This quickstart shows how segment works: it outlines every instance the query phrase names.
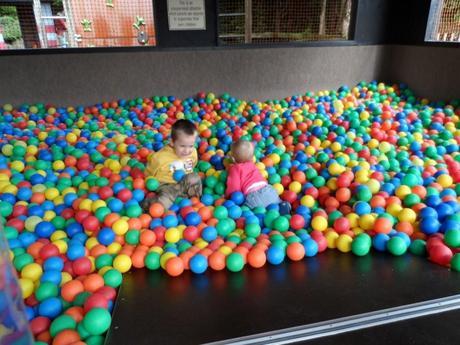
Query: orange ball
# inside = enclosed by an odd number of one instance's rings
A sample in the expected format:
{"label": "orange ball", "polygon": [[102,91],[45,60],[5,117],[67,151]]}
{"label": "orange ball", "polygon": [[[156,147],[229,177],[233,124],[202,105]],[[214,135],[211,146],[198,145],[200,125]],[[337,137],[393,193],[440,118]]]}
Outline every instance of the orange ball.
{"label": "orange ball", "polygon": [[82,321],[84,313],[83,308],[78,306],[72,306],[63,313],[70,316],[78,323]]}
{"label": "orange ball", "polygon": [[61,289],[61,295],[64,300],[68,302],[72,302],[78,294],[84,291],[84,286],[82,282],[78,280],[71,280],[63,285]]}
{"label": "orange ball", "polygon": [[144,261],[147,253],[141,250],[137,250],[131,255],[132,266],[136,268],[141,268],[145,267],[145,263]]}
{"label": "orange ball", "polygon": [[218,251],[215,252],[209,256],[208,261],[210,267],[214,270],[218,271],[223,270],[226,266],[226,256],[222,253]]}
{"label": "orange ball", "polygon": [[146,229],[147,230],[143,230],[140,235],[140,242],[142,245],[149,246],[153,246],[156,240],[156,235],[154,231]]}
{"label": "orange ball", "polygon": [[184,269],[184,264],[180,257],[171,257],[166,263],[165,267],[168,274],[174,277],[178,276],[183,273]]}
{"label": "orange ball", "polygon": [[140,219],[138,218],[130,218],[128,221],[128,225],[130,230],[132,229],[139,230],[142,228],[142,223]]}
{"label": "orange ball", "polygon": [[347,202],[351,197],[351,193],[349,189],[345,187],[340,187],[342,188],[337,189],[336,194],[336,199],[340,202]]}
{"label": "orange ball", "polygon": [[259,268],[263,266],[266,262],[266,257],[265,253],[262,249],[258,248],[256,248],[257,244],[253,249],[250,250],[247,256],[247,260],[250,266],[255,268]]}
{"label": "orange ball", "polygon": [[410,222],[406,221],[402,221],[398,223],[395,228],[398,231],[403,232],[410,236],[413,234],[414,230],[413,226]]}
{"label": "orange ball", "polygon": [[70,345],[76,342],[81,340],[78,332],[74,330],[67,329],[60,332],[56,335],[53,340],[52,345]]}
{"label": "orange ball", "polygon": [[306,177],[304,172],[300,171],[295,171],[292,175],[292,179],[302,184],[306,182]]}
{"label": "orange ball", "polygon": [[298,261],[303,259],[305,255],[305,250],[304,246],[300,243],[296,242],[293,242],[287,246],[287,250],[286,252],[288,257],[293,261]]}
{"label": "orange ball", "polygon": [[104,286],[104,281],[103,277],[96,273],[92,273],[94,274],[90,274],[83,280],[83,284],[86,291],[93,292]]}
{"label": "orange ball", "polygon": [[165,210],[164,209],[163,205],[157,202],[152,204],[149,209],[149,214],[154,218],[159,218],[163,215]]}
{"label": "orange ball", "polygon": [[375,220],[374,226],[374,230],[375,232],[380,233],[387,234],[391,232],[392,228],[392,223],[389,219],[385,218],[382,217]]}

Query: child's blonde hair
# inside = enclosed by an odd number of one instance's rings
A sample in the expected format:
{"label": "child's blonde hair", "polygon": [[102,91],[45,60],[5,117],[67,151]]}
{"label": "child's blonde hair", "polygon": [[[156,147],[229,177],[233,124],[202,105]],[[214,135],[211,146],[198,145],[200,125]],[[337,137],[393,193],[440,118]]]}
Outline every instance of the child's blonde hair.
{"label": "child's blonde hair", "polygon": [[231,149],[231,153],[236,163],[241,163],[250,161],[252,162],[253,161],[254,153],[254,149],[253,144],[249,141],[240,139],[238,140],[232,144]]}

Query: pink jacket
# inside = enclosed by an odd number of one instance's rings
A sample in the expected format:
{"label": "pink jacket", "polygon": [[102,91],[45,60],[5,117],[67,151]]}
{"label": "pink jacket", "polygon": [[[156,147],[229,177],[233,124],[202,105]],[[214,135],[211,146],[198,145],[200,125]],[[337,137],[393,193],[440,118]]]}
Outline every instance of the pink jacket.
{"label": "pink jacket", "polygon": [[251,192],[253,192],[267,185],[266,181],[259,171],[255,164],[252,162],[246,162],[242,163],[236,163],[230,166],[228,174],[227,183],[227,187],[225,195],[228,197],[235,191],[239,191],[246,195]]}

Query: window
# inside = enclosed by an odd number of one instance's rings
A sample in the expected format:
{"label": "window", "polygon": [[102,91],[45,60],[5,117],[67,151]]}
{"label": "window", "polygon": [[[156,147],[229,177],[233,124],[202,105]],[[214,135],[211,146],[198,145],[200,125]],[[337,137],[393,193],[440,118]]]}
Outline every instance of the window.
{"label": "window", "polygon": [[268,43],[302,41],[348,40],[351,12],[351,0],[316,0],[312,1],[292,0],[218,0],[218,30],[219,42],[224,45],[259,43]]}
{"label": "window", "polygon": [[156,45],[154,26],[153,7],[153,0],[41,0],[0,0],[0,49],[55,48],[70,48],[137,46]]}
{"label": "window", "polygon": [[425,38],[425,41],[442,42],[460,42],[460,0],[432,0],[430,10]]}

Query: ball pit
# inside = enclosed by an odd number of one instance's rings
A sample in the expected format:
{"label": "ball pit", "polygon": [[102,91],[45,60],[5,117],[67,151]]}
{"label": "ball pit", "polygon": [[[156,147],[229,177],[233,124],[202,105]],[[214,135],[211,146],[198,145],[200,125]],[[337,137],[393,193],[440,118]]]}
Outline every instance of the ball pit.
{"label": "ball pit", "polygon": [[[434,263],[460,271],[460,156],[460,101],[431,103],[424,99],[417,99],[407,86],[362,82],[352,88],[344,86],[335,91],[310,92],[277,100],[247,102],[225,94],[219,97],[201,92],[195,97],[181,100],[172,96],[103,102],[92,106],[59,108],[43,104],[12,106],[7,104],[0,108],[0,214],[13,265],[17,272],[32,332],[36,340],[56,344],[74,342],[99,343],[110,326],[110,312],[123,274],[134,268],[160,269],[175,277],[188,270],[196,274],[222,270],[239,272],[247,265],[254,268],[312,257],[329,248],[363,257],[374,251],[397,256],[408,253],[425,257]],[[154,202],[145,214],[140,206],[144,199],[155,195],[159,182],[143,173],[148,155],[165,146],[172,123],[183,118],[195,121],[199,134],[197,146],[200,158],[196,170],[204,180],[202,198],[180,199],[168,210]],[[292,205],[291,215],[280,215],[277,205],[250,210],[244,204],[245,196],[237,191],[225,200],[227,155],[232,141],[242,138],[254,141],[257,165],[281,198]],[[177,170],[173,178],[180,182],[185,172]]]}

